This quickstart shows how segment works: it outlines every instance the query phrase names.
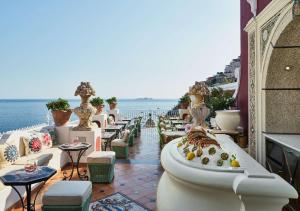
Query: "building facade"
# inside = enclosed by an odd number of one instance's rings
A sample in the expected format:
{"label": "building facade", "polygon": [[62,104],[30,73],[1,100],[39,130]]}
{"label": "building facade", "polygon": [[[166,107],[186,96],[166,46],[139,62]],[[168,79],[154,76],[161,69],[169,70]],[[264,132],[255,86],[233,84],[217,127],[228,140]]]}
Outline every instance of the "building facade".
{"label": "building facade", "polygon": [[240,0],[241,10],[241,85],[239,89],[238,102],[242,117],[242,124],[244,128],[248,128],[249,146],[249,151],[251,155],[263,164],[265,164],[265,142],[264,133],[296,134],[300,134],[300,73],[299,69],[300,47],[300,17],[295,15],[295,11],[298,1],[284,0]]}

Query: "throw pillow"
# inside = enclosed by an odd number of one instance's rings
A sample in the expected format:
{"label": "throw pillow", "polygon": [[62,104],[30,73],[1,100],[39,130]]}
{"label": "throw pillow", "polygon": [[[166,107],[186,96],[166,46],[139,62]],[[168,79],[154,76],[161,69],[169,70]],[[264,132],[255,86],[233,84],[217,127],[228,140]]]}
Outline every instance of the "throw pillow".
{"label": "throw pillow", "polygon": [[31,137],[26,138],[28,137],[23,137],[21,138],[23,142],[25,149],[25,155],[28,155],[32,153],[36,153],[41,151],[42,147],[42,143],[40,139],[36,136],[29,136]]}
{"label": "throw pillow", "polygon": [[7,166],[11,163],[13,163],[18,159],[19,155],[17,148],[15,145],[3,144],[1,144],[0,147],[0,169],[1,169]]}

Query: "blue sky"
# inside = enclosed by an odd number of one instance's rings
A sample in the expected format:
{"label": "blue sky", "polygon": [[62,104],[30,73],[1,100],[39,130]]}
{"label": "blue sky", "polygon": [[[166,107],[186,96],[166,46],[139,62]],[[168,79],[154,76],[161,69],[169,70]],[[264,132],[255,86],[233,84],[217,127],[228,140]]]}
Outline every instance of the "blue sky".
{"label": "blue sky", "polygon": [[219,71],[223,71],[225,65],[240,54],[239,13],[239,0],[220,1],[188,0],[115,0],[44,0],[8,1],[0,1],[0,89],[0,98],[73,98],[74,92],[80,81],[90,81],[94,87],[97,95],[103,97],[116,96],[122,98],[149,97],[160,98],[179,98],[195,80],[203,80]]}

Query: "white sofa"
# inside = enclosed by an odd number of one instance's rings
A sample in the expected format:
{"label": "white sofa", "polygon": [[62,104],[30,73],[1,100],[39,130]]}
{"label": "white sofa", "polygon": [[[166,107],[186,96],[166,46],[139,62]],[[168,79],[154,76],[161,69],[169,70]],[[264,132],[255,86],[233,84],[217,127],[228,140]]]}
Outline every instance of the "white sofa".
{"label": "white sofa", "polygon": [[[44,149],[40,152],[35,154],[31,154],[27,156],[22,156],[15,162],[1,169],[0,170],[0,175],[3,175],[11,171],[23,168],[27,161],[33,159],[37,160],[38,165],[46,165],[55,169],[59,170],[69,162],[69,159],[66,153],[62,152],[61,150],[54,146],[54,147]],[[16,192],[9,186],[3,185],[0,181],[0,211],[10,210],[11,206],[18,202],[19,198]],[[8,134],[3,135],[0,140],[0,144],[6,144],[4,143],[12,144],[16,145],[19,151],[22,150],[22,143],[20,140],[21,137],[24,136],[26,137],[30,131],[28,129],[23,131],[15,131]],[[16,188],[20,191],[21,195],[25,195],[25,189],[22,185]],[[38,184],[32,185],[32,190],[36,189]],[[35,128],[30,130],[38,131],[42,128]]]}

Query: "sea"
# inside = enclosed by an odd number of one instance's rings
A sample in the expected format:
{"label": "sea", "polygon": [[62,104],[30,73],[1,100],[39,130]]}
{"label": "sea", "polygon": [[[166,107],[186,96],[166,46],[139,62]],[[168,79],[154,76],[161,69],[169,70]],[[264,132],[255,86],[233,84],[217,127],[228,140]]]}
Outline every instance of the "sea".
{"label": "sea", "polygon": [[[17,129],[28,127],[35,125],[44,123],[49,124],[53,124],[52,116],[50,112],[46,109],[46,103],[52,99],[0,99],[0,133]],[[160,99],[143,98],[139,99],[122,99],[118,100],[118,106],[120,113],[123,117],[133,117],[139,115],[144,117],[144,120],[150,114],[155,117],[155,116],[167,113],[170,110],[177,104],[178,99]],[[72,108],[78,107],[80,104],[80,100],[72,99],[68,100]],[[72,113],[71,121],[78,119],[76,115]],[[104,109],[109,109],[107,104]]]}

